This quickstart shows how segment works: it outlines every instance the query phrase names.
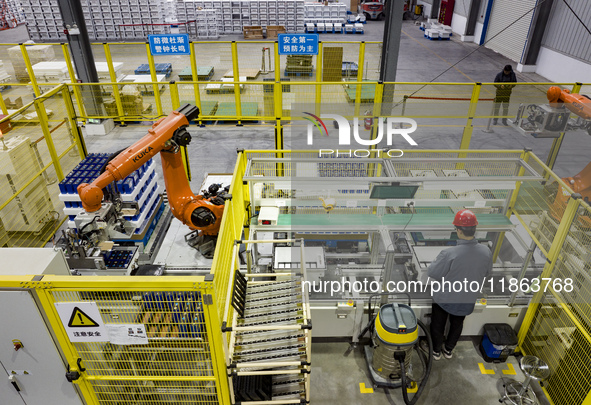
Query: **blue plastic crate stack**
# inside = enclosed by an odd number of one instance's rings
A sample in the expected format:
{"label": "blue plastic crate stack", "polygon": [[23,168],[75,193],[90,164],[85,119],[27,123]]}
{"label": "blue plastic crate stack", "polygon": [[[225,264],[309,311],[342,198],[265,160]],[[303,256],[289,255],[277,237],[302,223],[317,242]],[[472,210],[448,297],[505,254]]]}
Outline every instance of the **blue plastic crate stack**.
{"label": "blue plastic crate stack", "polygon": [[[155,171],[155,162],[151,159],[124,179],[116,182],[115,184],[123,202],[138,202],[139,213],[134,216],[128,216],[124,217],[134,225],[136,234],[141,234],[148,225],[148,220],[162,203],[159,197],[160,187],[157,181],[158,175]],[[59,199],[65,203],[64,213],[69,217],[68,227],[76,230],[75,216],[84,211],[77,190],[78,185],[84,183],[90,183],[99,176],[101,167],[108,161],[110,154],[90,154],[73,169],[59,185],[60,191]]]}

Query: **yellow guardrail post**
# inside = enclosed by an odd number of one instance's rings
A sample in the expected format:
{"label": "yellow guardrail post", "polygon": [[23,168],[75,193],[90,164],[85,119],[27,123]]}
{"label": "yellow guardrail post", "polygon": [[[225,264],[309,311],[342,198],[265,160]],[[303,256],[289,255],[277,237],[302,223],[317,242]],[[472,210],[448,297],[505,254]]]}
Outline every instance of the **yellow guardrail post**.
{"label": "yellow guardrail post", "polygon": [[[563,246],[569,233],[571,227],[576,218],[578,209],[580,204],[581,194],[572,194],[570,199],[569,199],[548,253],[547,261],[541,274],[540,279],[547,278],[551,276]],[[540,288],[539,292],[535,293],[531,301],[518,334],[518,345],[521,347],[530,328],[544,293],[544,288]]]}
{"label": "yellow guardrail post", "polygon": [[[275,83],[273,88],[274,90],[273,94],[274,98],[274,116],[279,120],[283,118],[283,111],[282,107],[283,97],[283,87],[281,83],[280,68],[280,63],[279,46],[278,41],[274,41],[274,55]],[[280,143],[276,143],[276,149],[283,149],[283,146],[279,147],[278,145],[283,145],[283,141],[282,139]]]}
{"label": "yellow guardrail post", "polygon": [[217,311],[217,302],[220,297],[216,297],[212,282],[207,282],[213,279],[213,273],[204,277],[207,283],[206,294],[211,297],[211,303],[204,306],[204,316],[207,328],[209,340],[211,347],[210,351],[212,356],[212,363],[216,377],[216,388],[219,404],[226,405],[231,405],[226,364],[224,355],[221,326]]}
{"label": "yellow guardrail post", "polygon": [[[180,101],[179,97],[178,86],[175,81],[170,81],[169,84],[172,107],[174,111],[180,107]],[[180,147],[181,155],[186,174],[189,181],[191,180],[191,174],[189,165],[187,149],[184,145]]]}
{"label": "yellow guardrail post", "polygon": [[200,91],[198,81],[199,81],[198,76],[198,68],[196,63],[195,52],[194,48],[195,44],[194,42],[190,42],[190,58],[192,75],[192,79],[195,84],[193,85],[194,91],[195,104],[199,109],[200,113],[198,122],[199,126],[203,126],[201,118],[202,114],[202,106],[200,96]]}
{"label": "yellow guardrail post", "polygon": [[[64,43],[61,44],[64,57],[66,63],[70,78],[70,83],[77,83],[75,71],[71,61],[71,58],[69,52],[68,45]],[[83,101],[81,91],[79,86],[72,86],[76,100],[81,116],[85,118],[86,114],[85,107]]]}
{"label": "yellow guardrail post", "polygon": [[[274,65],[275,71],[274,96],[275,128],[275,149],[283,149],[284,145],[283,138],[283,129],[281,121],[283,114],[282,104],[283,94],[283,85],[281,84],[280,69],[280,64],[279,45],[278,41],[274,41]],[[282,154],[278,154],[277,157],[282,157]]]}
{"label": "yellow guardrail post", "polygon": [[[553,169],[559,153],[565,134],[565,132],[561,132],[559,137],[554,139],[547,159],[546,164],[550,169]],[[579,93],[582,87],[582,83],[578,82],[573,85],[571,93]]]}
{"label": "yellow guardrail post", "polygon": [[67,112],[68,116],[67,117],[72,135],[77,146],[80,158],[83,159],[87,156],[87,151],[85,143],[83,138],[81,135],[78,125],[77,126],[75,111],[69,89],[65,84],[62,90],[62,95]]}
{"label": "yellow guardrail post", "polygon": [[34,105],[35,109],[40,122],[41,129],[47,145],[58,179],[61,182],[64,178],[64,176],[59,159],[48,125],[48,120],[46,112],[42,100],[38,99],[34,99]]}
{"label": "yellow guardrail post", "polygon": [[23,44],[19,44],[21,51],[26,67],[33,89],[35,96],[37,97],[41,95],[40,89],[39,89],[29,56],[25,45]]}
{"label": "yellow guardrail post", "polygon": [[[507,207],[506,216],[509,219],[513,213],[522,182],[517,180],[515,189],[513,191]],[[505,232],[501,232],[498,237],[493,253],[493,264],[497,258],[504,240]],[[521,159],[526,163],[528,162],[531,153],[531,149],[525,149],[521,155]],[[523,166],[521,166],[518,172],[517,176],[521,177],[525,174],[525,170]]]}
{"label": "yellow guardrail post", "polygon": [[[383,99],[384,85],[383,81],[379,81],[373,84],[375,86],[374,101],[373,109],[372,113],[373,117],[373,122],[370,135],[370,139],[373,140],[377,139],[379,128],[379,120],[382,120],[381,113],[381,107]],[[373,162],[368,165],[368,169],[367,176],[378,176],[379,170],[380,170],[379,165],[376,171],[376,166]],[[370,148],[372,158],[376,158],[375,152],[377,149],[377,145],[371,145]]]}
{"label": "yellow guardrail post", "polygon": [[362,41],[359,47],[358,66],[356,90],[355,103],[355,109],[354,116],[359,118],[360,114],[362,88],[362,84],[364,71],[363,66],[364,66],[365,48],[365,41]]}
{"label": "yellow guardrail post", "polygon": [[[107,64],[109,69],[110,81],[117,84],[117,77],[114,69],[112,57],[110,50],[110,46],[108,43],[104,43],[103,45]],[[123,119],[125,115],[124,109],[123,108],[118,85],[113,85],[112,87],[113,91],[113,95],[115,99],[118,114],[120,119]]]}
{"label": "yellow guardrail post", "polygon": [[471,138],[473,131],[473,120],[475,115],[480,93],[482,87],[482,83],[478,82],[474,84],[468,112],[468,117],[463,133],[462,138],[459,149],[469,149]]}
{"label": "yellow guardrail post", "polygon": [[238,122],[238,126],[242,126],[241,119],[242,115],[241,102],[241,90],[239,82],[239,73],[238,56],[237,45],[236,41],[232,41],[231,45],[232,63],[233,69],[234,91],[235,100],[236,108],[236,115]]}
{"label": "yellow guardrail post", "polygon": [[321,85],[322,79],[322,74],[323,52],[323,46],[322,41],[319,41],[318,48],[318,54],[316,58],[316,75],[315,98],[315,112],[317,116],[320,116],[321,110],[321,103],[322,83]]}
{"label": "yellow guardrail post", "polygon": [[9,115],[7,109],[6,105],[4,101],[3,97],[0,96],[0,108],[4,116],[5,115]]}
{"label": "yellow guardrail post", "polygon": [[150,69],[151,79],[153,83],[153,88],[156,105],[158,117],[165,115],[163,113],[161,99],[160,97],[159,84],[157,80],[157,76],[156,71],[154,59],[151,53],[150,47],[147,41],[145,45],[146,47],[146,52]]}

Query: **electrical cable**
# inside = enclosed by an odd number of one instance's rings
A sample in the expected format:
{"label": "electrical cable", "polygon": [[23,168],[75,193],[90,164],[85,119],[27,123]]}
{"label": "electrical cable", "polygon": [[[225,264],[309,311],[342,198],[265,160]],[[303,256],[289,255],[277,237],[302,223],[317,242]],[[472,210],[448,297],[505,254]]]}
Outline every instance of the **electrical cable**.
{"label": "electrical cable", "polygon": [[[404,355],[402,358],[398,358],[401,370],[401,385],[403,396],[404,401],[406,405],[415,405],[422,393],[424,389],[429,378],[432,366],[433,360],[432,356],[433,352],[433,346],[432,339],[429,332],[421,320],[417,320],[419,325],[425,334],[428,343],[429,349],[428,359],[426,368],[425,375],[418,387],[417,391],[411,401],[408,396],[406,376],[406,370],[404,362]],[[397,357],[395,352],[395,358]]]}
{"label": "electrical cable", "polygon": [[568,1],[564,0],[563,1],[565,4],[573,14],[578,21],[580,22],[588,33],[591,34],[591,31],[587,26],[579,17],[577,14],[567,2]]}

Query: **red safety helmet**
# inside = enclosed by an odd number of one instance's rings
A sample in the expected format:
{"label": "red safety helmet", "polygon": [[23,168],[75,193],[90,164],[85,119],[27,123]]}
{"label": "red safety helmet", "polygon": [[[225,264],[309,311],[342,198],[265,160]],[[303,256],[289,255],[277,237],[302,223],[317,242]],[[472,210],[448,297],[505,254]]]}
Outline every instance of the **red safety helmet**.
{"label": "red safety helmet", "polygon": [[475,214],[471,211],[467,209],[463,209],[458,211],[455,216],[453,221],[453,225],[460,227],[473,227],[479,224]]}

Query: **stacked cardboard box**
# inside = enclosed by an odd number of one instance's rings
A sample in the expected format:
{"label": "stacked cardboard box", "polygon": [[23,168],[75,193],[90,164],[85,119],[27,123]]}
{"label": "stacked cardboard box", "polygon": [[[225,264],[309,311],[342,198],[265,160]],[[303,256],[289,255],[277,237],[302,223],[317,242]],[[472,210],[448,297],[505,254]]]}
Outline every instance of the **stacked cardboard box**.
{"label": "stacked cardboard box", "polygon": [[[150,110],[151,104],[143,102],[143,97],[137,85],[126,85],[121,89],[120,94],[123,112],[125,116],[141,116]],[[105,99],[104,104],[107,114],[111,116],[118,116],[117,107],[116,103],[114,99]]]}
{"label": "stacked cardboard box", "polygon": [[[21,81],[30,81],[26,66],[23,58],[20,46],[15,46],[7,49],[15,74],[16,80]],[[50,61],[55,58],[55,54],[52,45],[34,45],[32,46],[27,46],[27,52],[32,65],[46,61]]]}
{"label": "stacked cardboard box", "polygon": [[[7,73],[6,69],[2,60],[0,60],[0,83],[9,83],[11,80],[11,76]],[[0,88],[2,88],[2,87],[0,84]]]}

